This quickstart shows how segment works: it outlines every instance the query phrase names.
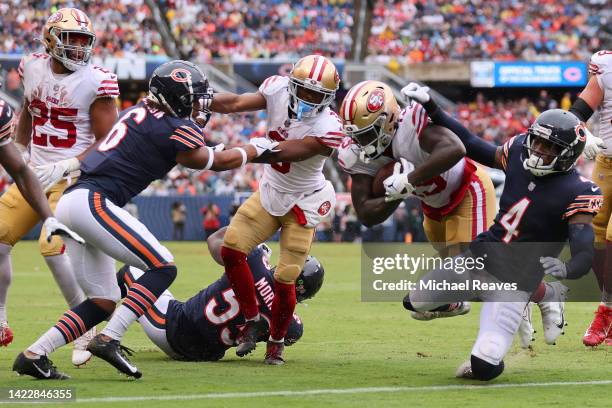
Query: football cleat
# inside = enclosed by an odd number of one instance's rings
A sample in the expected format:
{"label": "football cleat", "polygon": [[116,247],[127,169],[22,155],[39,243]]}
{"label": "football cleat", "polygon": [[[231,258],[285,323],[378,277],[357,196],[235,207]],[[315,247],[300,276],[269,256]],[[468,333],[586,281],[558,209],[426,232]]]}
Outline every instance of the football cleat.
{"label": "football cleat", "polygon": [[0,321],[0,346],[5,346],[5,347],[12,343],[14,337],[11,329],[9,326],[7,321]]}
{"label": "football cleat", "polygon": [[277,342],[269,340],[267,343],[266,355],[265,356],[264,363],[270,365],[281,365],[285,363],[284,359],[282,358],[282,354],[284,350],[284,342]]}
{"label": "football cleat", "polygon": [[611,327],[608,331],[608,334],[606,340],[606,345],[608,346],[612,346],[612,329]]}
{"label": "football cleat", "polygon": [[242,357],[253,351],[256,347],[257,340],[267,333],[269,329],[267,320],[261,317],[257,320],[251,320],[247,321],[241,334],[238,339],[238,345],[236,349],[236,356]]}
{"label": "football cleat", "polygon": [[13,365],[12,370],[16,372],[20,375],[28,375],[40,379],[52,379],[63,380],[68,379],[71,377],[58,371],[51,361],[45,356],[41,356],[37,359],[30,359],[22,352],[17,357]]}
{"label": "football cleat", "polygon": [[517,332],[520,342],[522,348],[525,349],[530,347],[531,343],[535,340],[534,335],[535,331],[532,324],[532,309],[533,303],[529,302],[525,308],[523,312],[522,320]]}
{"label": "football cleat", "polygon": [[600,305],[595,313],[595,317],[591,324],[587,329],[583,337],[583,345],[590,347],[595,347],[602,343],[612,331],[612,309],[607,307],[604,305]]}
{"label": "football cleat", "polygon": [[471,360],[467,360],[459,366],[457,370],[456,369],[455,377],[458,378],[471,379],[475,379],[475,378],[472,371],[471,364]]}
{"label": "football cleat", "polygon": [[567,324],[564,318],[564,302],[543,302],[538,304],[541,311],[545,342],[550,345],[555,345],[558,337],[562,334],[564,334],[564,328]]}
{"label": "football cleat", "polygon": [[91,352],[91,354],[106,361],[124,374],[137,378],[141,378],[142,374],[136,366],[132,365],[125,353],[132,356],[134,351],[120,344],[119,340],[112,340],[106,341],[102,339],[102,335],[98,333],[90,342],[87,347],[87,350]]}
{"label": "football cleat", "polygon": [[91,352],[87,351],[87,346],[91,340],[95,337],[96,333],[96,329],[94,325],[94,327],[85,333],[80,337],[73,342],[72,364],[78,367],[85,364],[90,360],[92,356]]}
{"label": "football cleat", "polygon": [[444,311],[426,311],[422,312],[416,311],[412,311],[411,314],[412,318],[423,321],[434,320],[432,319],[441,318],[452,317],[462,315],[469,313],[471,306],[469,302],[459,302],[448,305],[448,309]]}

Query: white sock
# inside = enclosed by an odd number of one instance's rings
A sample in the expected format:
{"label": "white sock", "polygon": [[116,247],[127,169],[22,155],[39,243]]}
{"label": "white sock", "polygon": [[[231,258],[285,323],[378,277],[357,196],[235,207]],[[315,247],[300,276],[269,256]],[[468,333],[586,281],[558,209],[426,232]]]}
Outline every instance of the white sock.
{"label": "white sock", "polygon": [[56,328],[52,327],[42,336],[34,343],[27,350],[38,355],[43,355],[47,356],[58,348],[66,344],[65,340],[60,331]]}
{"label": "white sock", "polygon": [[126,306],[122,304],[116,309],[106,327],[102,330],[101,334],[108,336],[115,340],[120,340],[127,330],[132,323],[137,320],[139,316],[137,316]]}
{"label": "white sock", "polygon": [[12,278],[12,269],[10,253],[12,249],[12,246],[6,244],[0,243],[0,321],[4,321],[7,320],[7,312],[6,307],[8,291]]}
{"label": "white sock", "polygon": [[74,307],[86,300],[86,296],[75,278],[71,263],[66,253],[58,255],[44,257],[46,262],[54,277],[54,278],[70,308]]}
{"label": "white sock", "polygon": [[135,281],[136,280],[140,278],[140,277],[144,275],[145,272],[138,268],[131,266],[129,268],[130,275],[131,274]]}

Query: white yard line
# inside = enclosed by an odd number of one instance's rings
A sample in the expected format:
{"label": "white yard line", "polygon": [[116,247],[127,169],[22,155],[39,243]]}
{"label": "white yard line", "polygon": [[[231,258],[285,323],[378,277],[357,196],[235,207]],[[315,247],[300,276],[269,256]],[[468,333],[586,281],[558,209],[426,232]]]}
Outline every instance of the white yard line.
{"label": "white yard line", "polygon": [[598,381],[543,382],[478,385],[449,385],[390,387],[375,387],[332,389],[319,389],[296,391],[289,391],[233,392],[167,396],[169,395],[133,397],[109,397],[76,399],[80,403],[103,403],[145,401],[186,400],[221,399],[247,398],[280,397],[310,396],[321,395],[356,394],[381,393],[423,392],[430,391],[476,390],[512,388],[529,388],[563,386],[604,385],[612,385],[612,380],[602,380]]}

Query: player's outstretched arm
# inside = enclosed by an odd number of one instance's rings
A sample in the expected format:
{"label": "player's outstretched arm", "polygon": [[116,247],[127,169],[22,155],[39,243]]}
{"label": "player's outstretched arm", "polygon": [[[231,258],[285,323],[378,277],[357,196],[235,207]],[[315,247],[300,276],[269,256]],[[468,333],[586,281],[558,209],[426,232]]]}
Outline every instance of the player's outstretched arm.
{"label": "player's outstretched arm", "polygon": [[265,109],[267,105],[265,97],[259,92],[253,93],[238,94],[230,93],[215,93],[210,108],[211,111],[221,113],[231,113],[253,111]]}
{"label": "player's outstretched arm", "polygon": [[408,176],[408,181],[413,185],[417,185],[433,178],[450,169],[466,155],[466,150],[460,139],[453,133],[449,130],[440,126],[435,125],[425,127],[419,139],[420,147],[430,155],[426,162],[414,169]]}
{"label": "player's outstretched arm", "polygon": [[491,144],[472,134],[466,127],[449,115],[435,103],[428,93],[429,87],[422,87],[415,83],[411,83],[402,89],[402,93],[408,100],[414,100],[419,103],[424,107],[433,123],[451,130],[461,141],[465,147],[466,151],[468,157],[486,166],[503,169],[501,159],[502,153],[502,149]]}
{"label": "player's outstretched arm", "polygon": [[385,196],[376,198],[372,196],[372,189],[373,177],[365,174],[352,174],[352,181],[351,196],[353,205],[356,211],[359,221],[366,226],[369,227],[382,223],[397,209],[402,200],[396,200],[386,203]]}
{"label": "player's outstretched arm", "polygon": [[318,141],[317,137],[307,136],[302,139],[296,140],[290,140],[279,142],[276,152],[268,152],[254,160],[254,162],[261,163],[295,162],[303,161],[317,155],[329,156],[332,152],[332,149]]}
{"label": "player's outstretched arm", "polygon": [[275,152],[279,142],[274,142],[264,138],[252,138],[249,144],[224,150],[218,150],[214,148],[206,146],[191,150],[179,152],[176,158],[177,163],[192,169],[205,170],[221,171],[233,169],[240,167],[260,156],[269,152]]}

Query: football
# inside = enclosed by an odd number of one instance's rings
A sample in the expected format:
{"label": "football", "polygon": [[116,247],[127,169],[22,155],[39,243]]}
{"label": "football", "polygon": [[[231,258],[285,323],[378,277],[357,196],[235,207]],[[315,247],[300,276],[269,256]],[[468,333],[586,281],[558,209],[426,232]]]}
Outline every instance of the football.
{"label": "football", "polygon": [[394,166],[397,161],[393,161],[388,163],[378,170],[376,174],[372,183],[372,196],[376,198],[385,196],[385,189],[383,183],[383,181],[393,173]]}

